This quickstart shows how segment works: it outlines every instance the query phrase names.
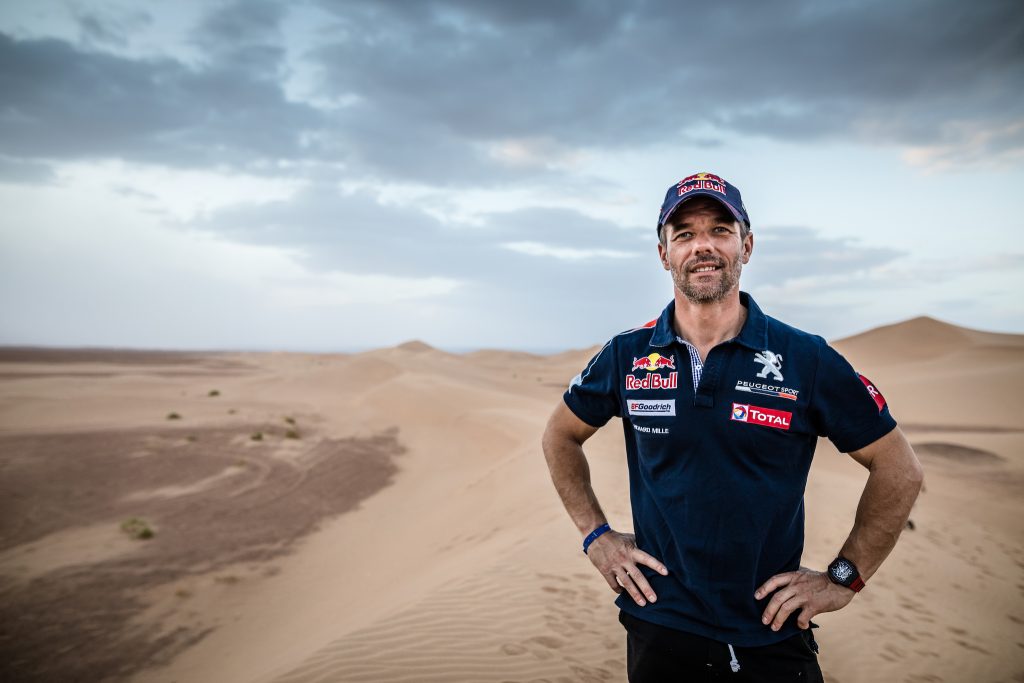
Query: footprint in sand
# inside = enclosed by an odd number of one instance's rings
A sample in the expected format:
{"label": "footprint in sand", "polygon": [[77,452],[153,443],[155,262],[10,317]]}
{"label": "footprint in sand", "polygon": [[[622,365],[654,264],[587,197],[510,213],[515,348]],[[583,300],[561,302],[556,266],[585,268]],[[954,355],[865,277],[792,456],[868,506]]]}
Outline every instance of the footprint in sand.
{"label": "footprint in sand", "polygon": [[560,635],[567,637],[571,637],[581,631],[573,627],[563,621],[555,619],[547,620],[547,628],[552,631]]}
{"label": "footprint in sand", "polygon": [[558,649],[564,646],[565,642],[556,637],[550,636],[537,636],[529,639],[529,642],[533,642],[550,649]]}
{"label": "footprint in sand", "polygon": [[528,652],[535,657],[542,660],[552,659],[555,655],[551,650],[557,650],[563,647],[566,642],[560,638],[553,636],[537,636],[520,643],[506,643],[499,647],[500,651],[506,655],[515,656],[524,654]]}
{"label": "footprint in sand", "polygon": [[896,658],[890,661],[897,661],[905,657],[904,651],[890,644],[885,646],[884,650]]}
{"label": "footprint in sand", "polygon": [[960,639],[954,639],[954,642],[965,649],[975,651],[987,655],[991,655],[991,652],[981,647]]}
{"label": "footprint in sand", "polygon": [[612,672],[601,668],[573,665],[570,668],[576,676],[576,680],[582,683],[598,683],[611,680],[613,676]]}

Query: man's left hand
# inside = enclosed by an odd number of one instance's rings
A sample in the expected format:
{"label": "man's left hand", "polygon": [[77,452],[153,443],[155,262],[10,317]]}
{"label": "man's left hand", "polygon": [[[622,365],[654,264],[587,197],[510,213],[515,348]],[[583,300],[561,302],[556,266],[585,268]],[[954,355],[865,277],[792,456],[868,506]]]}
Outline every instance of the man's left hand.
{"label": "man's left hand", "polygon": [[762,615],[762,622],[777,632],[793,611],[800,610],[796,624],[802,629],[808,629],[812,618],[818,614],[838,610],[850,603],[856,593],[852,590],[838,585],[829,580],[825,573],[802,567],[798,570],[773,576],[755,591],[754,597],[759,600],[774,592],[773,596]]}

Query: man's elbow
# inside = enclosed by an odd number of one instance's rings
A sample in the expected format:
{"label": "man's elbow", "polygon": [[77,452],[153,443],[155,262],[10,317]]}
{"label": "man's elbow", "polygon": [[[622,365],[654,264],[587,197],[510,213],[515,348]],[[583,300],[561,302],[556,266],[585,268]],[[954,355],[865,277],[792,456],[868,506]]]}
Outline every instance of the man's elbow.
{"label": "man's elbow", "polygon": [[552,425],[549,421],[545,429],[541,438],[541,446],[546,460],[550,463],[557,449],[556,444],[564,439]]}
{"label": "man's elbow", "polygon": [[915,499],[922,489],[924,480],[924,470],[919,459],[914,452],[910,444],[904,438],[900,462],[900,473],[906,491]]}
{"label": "man's elbow", "polygon": [[923,486],[924,480],[924,469],[916,455],[911,449],[911,465],[908,474],[908,479],[913,489],[913,495],[916,497],[920,492]]}
{"label": "man's elbow", "polygon": [[562,451],[571,438],[569,431],[566,427],[564,418],[561,414],[561,406],[557,406],[549,419],[541,438],[541,445],[546,459],[550,462],[556,455]]}
{"label": "man's elbow", "polygon": [[875,444],[881,447],[876,455],[870,458],[869,470],[873,471],[877,469],[886,471],[891,475],[896,474],[906,485],[908,489],[913,489],[915,496],[923,484],[924,471],[919,459],[902,431],[897,427],[888,435]]}

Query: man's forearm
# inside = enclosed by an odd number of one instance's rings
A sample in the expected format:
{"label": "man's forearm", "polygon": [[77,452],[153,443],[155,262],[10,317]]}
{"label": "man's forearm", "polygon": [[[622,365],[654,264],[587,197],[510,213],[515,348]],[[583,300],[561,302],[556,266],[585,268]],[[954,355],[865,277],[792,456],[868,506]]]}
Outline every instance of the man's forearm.
{"label": "man's forearm", "polygon": [[[581,445],[598,430],[576,417],[564,404],[559,404],[552,415],[542,441],[542,445],[551,478],[564,506],[578,529],[582,538],[608,522],[591,486],[590,469]],[[625,592],[641,607],[657,600],[657,595],[640,569],[641,564],[665,576],[669,570],[656,558],[637,547],[633,534],[606,530],[589,545],[588,558],[603,577],[611,590],[617,593]]]}
{"label": "man's forearm", "polygon": [[872,458],[869,476],[858,505],[854,526],[840,553],[856,565],[862,578],[866,580],[874,574],[893,548],[906,523],[923,481],[923,472],[915,455],[902,434],[898,434],[886,450]]}
{"label": "man's forearm", "polygon": [[543,447],[551,478],[565,508],[580,532],[584,536],[607,521],[591,485],[590,470],[581,445],[569,438],[545,437]]}

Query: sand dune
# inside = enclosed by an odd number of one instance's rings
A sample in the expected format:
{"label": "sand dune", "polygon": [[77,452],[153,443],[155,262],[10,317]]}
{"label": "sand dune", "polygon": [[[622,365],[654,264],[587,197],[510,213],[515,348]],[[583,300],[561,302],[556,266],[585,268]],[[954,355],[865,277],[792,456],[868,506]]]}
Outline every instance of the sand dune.
{"label": "sand dune", "polygon": [[[452,354],[413,342],[360,354],[126,354],[122,352],[0,352],[0,569],[1,677],[21,680],[124,679],[143,681],[624,681],[624,642],[609,589],[590,566],[547,478],[537,439],[552,407],[594,348],[547,356],[499,351]],[[906,534],[888,562],[848,609],[819,618],[823,665],[829,681],[1024,681],[1024,503],[1024,443],[1017,386],[1024,380],[1024,337],[967,330],[929,319],[914,319],[836,343],[884,392],[927,467],[927,489],[914,512],[915,530]],[[824,442],[815,459],[807,495],[808,535],[805,564],[818,567],[829,561],[849,530],[865,471]],[[628,527],[629,507],[620,431],[613,424],[588,443],[595,485],[613,524]],[[119,528],[130,515],[145,518],[157,532],[151,540],[131,540]]]}
{"label": "sand dune", "polygon": [[965,431],[989,429],[998,431],[1024,429],[1020,414],[1019,383],[1024,374],[1024,336],[990,333],[958,327],[929,318],[916,318],[905,323],[883,327],[863,334],[836,341],[835,345],[859,371],[872,379],[896,410],[898,419],[904,426],[947,430],[960,427]]}

